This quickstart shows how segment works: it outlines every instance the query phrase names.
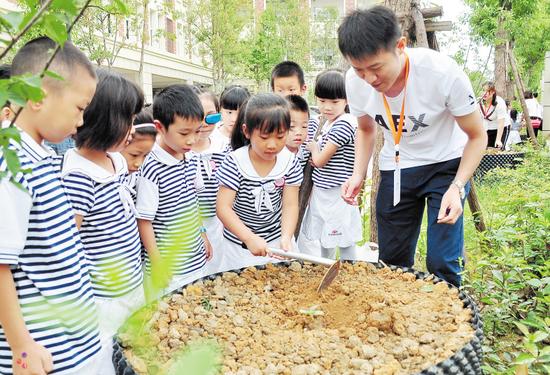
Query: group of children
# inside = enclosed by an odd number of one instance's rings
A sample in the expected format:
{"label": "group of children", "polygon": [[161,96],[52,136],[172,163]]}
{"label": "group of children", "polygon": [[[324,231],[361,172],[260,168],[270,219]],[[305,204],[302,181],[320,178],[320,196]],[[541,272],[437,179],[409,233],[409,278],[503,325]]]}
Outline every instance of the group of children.
{"label": "group of children", "polygon": [[[306,165],[313,165],[313,189],[299,236],[318,243],[324,257],[334,257],[338,247],[342,258],[354,259],[355,243],[361,239],[361,221],[358,207],[346,204],[340,197],[341,186],[353,173],[356,118],[348,114],[344,74],[334,69],[319,74],[314,89],[322,118],[313,118],[303,96],[307,90],[302,69],[294,62],[283,62],[272,69],[271,92],[252,95],[242,86],[228,86],[218,99],[212,92],[187,85],[170,85],[157,94],[151,107],[144,107],[144,95],[135,84],[113,72],[94,69],[85,55],[68,41],[53,60],[50,69],[64,78],[63,82],[47,76],[42,82],[46,97],[38,103],[28,102],[14,122],[21,131],[21,142],[10,146],[29,173],[10,174],[6,154],[0,156],[0,171],[9,174],[0,184],[0,304],[0,373],[114,374],[112,362],[112,336],[129,315],[146,302],[206,275],[276,261],[270,254],[271,247],[297,251],[294,235],[298,221],[299,191]],[[48,38],[38,38],[26,44],[13,59],[12,74],[41,73],[56,44]],[[59,156],[53,155],[43,142],[60,142],[68,136],[74,137],[76,147]]]}

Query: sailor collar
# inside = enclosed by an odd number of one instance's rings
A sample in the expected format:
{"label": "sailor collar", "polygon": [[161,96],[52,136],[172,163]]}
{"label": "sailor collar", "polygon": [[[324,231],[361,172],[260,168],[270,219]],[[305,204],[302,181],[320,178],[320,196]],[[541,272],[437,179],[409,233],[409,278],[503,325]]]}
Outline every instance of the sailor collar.
{"label": "sailor collar", "polygon": [[79,154],[76,149],[70,149],[65,153],[63,162],[62,175],[63,177],[70,173],[76,172],[84,174],[91,177],[95,181],[99,183],[108,183],[118,179],[119,176],[127,174],[128,170],[126,162],[123,156],[119,153],[107,153],[112,162],[116,172],[114,174],[105,169]]}
{"label": "sailor collar", "polygon": [[242,176],[247,179],[254,181],[259,181],[276,180],[282,178],[289,172],[293,165],[295,155],[285,147],[277,156],[276,162],[274,166],[267,176],[260,177],[251,162],[249,154],[249,145],[246,145],[233,152],[233,156],[238,169]]}

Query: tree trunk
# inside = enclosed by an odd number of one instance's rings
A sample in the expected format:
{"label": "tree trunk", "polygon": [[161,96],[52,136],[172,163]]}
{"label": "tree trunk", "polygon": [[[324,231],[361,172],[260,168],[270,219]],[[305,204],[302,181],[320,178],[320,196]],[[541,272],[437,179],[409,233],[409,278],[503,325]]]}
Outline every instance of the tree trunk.
{"label": "tree trunk", "polygon": [[384,144],[384,137],[382,131],[377,131],[376,139],[375,144],[373,155],[372,176],[372,181],[370,199],[370,242],[378,243],[377,219],[376,216],[376,202],[379,186],[380,181],[379,158],[380,152]]}
{"label": "tree trunk", "polygon": [[429,46],[423,14],[422,14],[417,2],[413,2],[411,10],[415,26],[416,44],[417,47],[429,48]]}
{"label": "tree trunk", "polygon": [[144,55],[145,46],[148,41],[149,9],[149,0],[143,0],[143,18],[142,23],[143,21],[141,37],[140,60],[138,72],[138,77],[141,88],[143,85]]}
{"label": "tree trunk", "polygon": [[502,97],[506,97],[506,45],[507,33],[504,27],[504,20],[503,16],[499,16],[498,24],[498,28],[496,33],[495,48],[495,86],[497,94]]}
{"label": "tree trunk", "polygon": [[528,133],[532,144],[535,149],[539,149],[539,145],[534,133],[534,129],[533,129],[524,97],[524,89],[523,83],[519,74],[515,57],[513,50],[508,50],[508,55],[514,76],[519,99],[520,100]]}
{"label": "tree trunk", "polygon": [[473,216],[474,220],[474,224],[477,231],[482,232],[486,230],[487,228],[483,217],[481,205],[476,191],[473,178],[470,181],[470,191],[467,198],[469,206]]}

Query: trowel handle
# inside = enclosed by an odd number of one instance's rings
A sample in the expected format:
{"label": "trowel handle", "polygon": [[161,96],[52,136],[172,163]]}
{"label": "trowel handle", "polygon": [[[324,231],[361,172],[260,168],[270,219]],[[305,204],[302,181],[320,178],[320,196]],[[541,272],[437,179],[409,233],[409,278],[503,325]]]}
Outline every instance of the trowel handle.
{"label": "trowel handle", "polygon": [[307,254],[289,251],[285,251],[281,249],[273,248],[268,248],[268,253],[276,255],[281,257],[290,258],[306,261],[316,264],[328,266],[332,266],[335,262],[335,260],[330,259],[316,256]]}

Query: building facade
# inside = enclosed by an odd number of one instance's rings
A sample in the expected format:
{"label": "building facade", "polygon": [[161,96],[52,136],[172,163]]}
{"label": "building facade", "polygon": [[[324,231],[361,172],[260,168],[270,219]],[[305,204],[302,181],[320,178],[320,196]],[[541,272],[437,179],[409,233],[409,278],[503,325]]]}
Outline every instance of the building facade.
{"label": "building facade", "polygon": [[[196,84],[206,86],[212,86],[212,72],[200,56],[191,35],[175,14],[179,13],[165,11],[165,2],[156,0],[149,2],[149,10],[146,25],[148,37],[144,46],[143,61],[143,68],[140,73],[141,51],[141,44],[135,28],[131,27],[129,20],[124,20],[114,27],[111,35],[104,36],[107,33],[95,33],[96,38],[105,38],[105,42],[109,47],[116,43],[122,48],[113,48],[119,52],[112,61],[112,68],[128,78],[142,86],[147,103],[151,103],[154,94],[170,84],[181,83]],[[17,0],[0,0],[0,12],[19,10]],[[184,5],[177,1],[172,4],[177,10],[184,11]],[[90,52],[85,48],[79,45],[86,53]],[[113,33],[118,33],[115,38]]]}

